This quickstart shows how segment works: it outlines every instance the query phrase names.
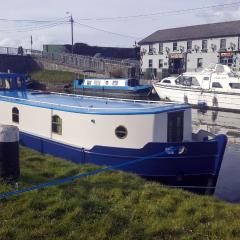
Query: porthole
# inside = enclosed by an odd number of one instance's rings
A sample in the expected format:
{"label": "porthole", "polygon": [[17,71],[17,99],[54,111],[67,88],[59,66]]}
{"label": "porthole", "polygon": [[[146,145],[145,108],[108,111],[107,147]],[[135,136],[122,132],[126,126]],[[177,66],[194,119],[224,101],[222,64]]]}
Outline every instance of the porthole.
{"label": "porthole", "polygon": [[123,126],[118,126],[115,130],[115,134],[119,139],[123,139],[127,137],[127,133],[128,133],[126,128]]}
{"label": "porthole", "polygon": [[19,112],[18,108],[14,107],[13,109],[12,107],[12,122],[17,123],[19,123]]}

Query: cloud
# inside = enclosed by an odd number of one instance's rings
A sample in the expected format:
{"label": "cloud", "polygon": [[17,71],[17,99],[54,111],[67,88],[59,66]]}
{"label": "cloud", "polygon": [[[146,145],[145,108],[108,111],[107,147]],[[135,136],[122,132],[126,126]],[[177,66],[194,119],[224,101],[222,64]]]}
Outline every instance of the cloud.
{"label": "cloud", "polygon": [[238,20],[240,17],[240,6],[237,6],[237,5],[233,7],[223,8],[214,8],[210,10],[203,12],[197,14],[196,16],[202,19],[207,23],[220,22],[225,21],[229,21]]}

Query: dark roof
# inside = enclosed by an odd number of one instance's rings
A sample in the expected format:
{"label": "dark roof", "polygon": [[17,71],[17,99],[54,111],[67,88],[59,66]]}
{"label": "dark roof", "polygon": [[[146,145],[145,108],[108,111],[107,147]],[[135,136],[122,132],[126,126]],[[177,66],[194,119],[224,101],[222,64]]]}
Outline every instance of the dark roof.
{"label": "dark roof", "polygon": [[191,26],[176,28],[169,29],[159,30],[147,37],[139,42],[140,45],[158,42],[180,41],[181,40],[190,40],[206,38],[221,37],[233,36],[240,35],[240,21],[232,21],[230,22],[224,22],[209,24]]}

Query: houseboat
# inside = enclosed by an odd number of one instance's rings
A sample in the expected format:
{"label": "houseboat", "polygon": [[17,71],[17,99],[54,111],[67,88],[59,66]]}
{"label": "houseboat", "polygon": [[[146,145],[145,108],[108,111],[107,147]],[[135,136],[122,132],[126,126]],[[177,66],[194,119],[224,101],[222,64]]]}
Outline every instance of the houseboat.
{"label": "houseboat", "polygon": [[207,186],[214,190],[224,154],[227,139],[225,135],[216,136],[204,131],[200,131],[196,134],[192,134],[191,107],[186,104],[176,104],[134,100],[120,100],[97,97],[89,97],[70,94],[35,91],[26,91],[25,76],[18,74],[0,74],[0,109],[2,113],[0,117],[0,123],[19,126],[21,144],[41,152],[51,154],[78,163],[90,163],[100,165],[116,165],[142,158],[146,160],[130,165],[122,166],[120,170],[131,172],[144,177],[157,179],[166,184],[182,186],[199,186],[196,188],[203,189]]}
{"label": "houseboat", "polygon": [[232,72],[228,66],[217,64],[214,68],[210,69],[205,69],[200,72],[187,72],[177,77],[168,77],[161,80],[161,81],[154,84],[154,88],[161,99],[165,99],[178,102],[188,103],[197,106],[205,107],[209,109],[229,111],[240,112],[240,81],[239,77],[236,73]]}
{"label": "houseboat", "polygon": [[119,98],[125,98],[129,99],[144,98],[148,97],[152,91],[152,85],[140,85],[139,80],[135,79],[115,78],[86,78],[74,80],[72,88],[71,86],[65,87],[65,91],[77,94],[84,95],[99,96]]}

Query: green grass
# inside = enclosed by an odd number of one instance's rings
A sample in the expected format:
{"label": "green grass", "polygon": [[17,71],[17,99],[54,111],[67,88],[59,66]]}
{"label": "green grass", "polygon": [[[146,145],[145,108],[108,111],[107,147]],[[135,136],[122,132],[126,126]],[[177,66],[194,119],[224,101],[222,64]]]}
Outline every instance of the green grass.
{"label": "green grass", "polygon": [[[76,240],[83,239],[145,239],[229,239],[240,239],[240,205],[225,203],[212,197],[194,195],[185,191],[166,188],[157,183],[151,183],[131,174],[119,172],[109,172],[88,177],[69,183],[23,194],[19,196],[0,201],[0,239],[20,239],[25,240],[52,239]],[[89,165],[78,165],[49,156],[44,156],[25,148],[21,148],[21,171],[20,188],[92,170],[97,167]],[[8,191],[12,188],[1,183],[0,192]]]}
{"label": "green grass", "polygon": [[73,80],[79,77],[81,77],[81,75],[70,72],[63,71],[47,70],[39,70],[41,71],[37,71],[30,73],[31,77],[33,80],[37,80],[43,83],[72,83]]}

